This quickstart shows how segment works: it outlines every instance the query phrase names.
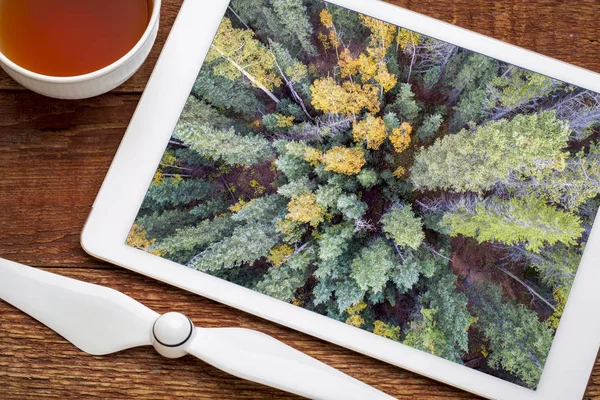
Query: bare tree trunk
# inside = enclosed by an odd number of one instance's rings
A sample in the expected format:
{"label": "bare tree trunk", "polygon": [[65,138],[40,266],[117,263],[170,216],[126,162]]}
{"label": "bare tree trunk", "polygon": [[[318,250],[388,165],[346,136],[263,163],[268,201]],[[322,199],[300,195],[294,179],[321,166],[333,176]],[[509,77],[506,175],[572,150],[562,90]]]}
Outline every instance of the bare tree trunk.
{"label": "bare tree trunk", "polygon": [[186,171],[193,171],[193,169],[191,168],[182,167],[175,165],[167,165],[163,167],[166,168],[172,168],[181,170]]}
{"label": "bare tree trunk", "polygon": [[228,6],[228,8],[237,18],[248,30],[252,30],[247,24],[235,11],[231,6]]}
{"label": "bare tree trunk", "polygon": [[234,201],[237,203],[238,201],[237,197],[235,195],[231,189],[228,183],[225,179],[226,178],[221,177],[222,180],[225,186],[228,190]]}
{"label": "bare tree trunk", "polygon": [[268,95],[272,100],[278,104],[280,101],[270,90],[261,83],[253,76],[250,74],[242,67],[231,58],[229,57],[221,50],[213,44],[210,46],[228,61],[237,69],[256,86]]}
{"label": "bare tree trunk", "polygon": [[174,145],[179,146],[183,148],[189,148],[189,145],[185,144],[185,143],[174,140],[170,140],[169,143],[170,145]]}
{"label": "bare tree trunk", "polygon": [[405,258],[404,256],[399,248],[396,243],[392,241],[395,249],[403,262],[407,260]]}
{"label": "bare tree trunk", "polygon": [[297,249],[291,254],[287,256],[281,264],[283,264],[292,258],[306,249],[309,244],[309,242],[306,242]]}
{"label": "bare tree trunk", "polygon": [[287,86],[291,92],[293,97],[296,102],[302,109],[304,113],[310,120],[315,120],[309,113],[302,98],[300,96],[295,90],[293,84],[289,80],[280,66],[276,59],[275,54],[271,51],[277,67],[281,75]]}
{"label": "bare tree trunk", "polygon": [[504,273],[518,282],[522,285],[533,295],[537,297],[548,306],[553,310],[556,310],[554,306],[551,304],[536,291],[520,279],[510,272],[503,268],[499,267],[497,267],[500,271],[504,272]]}
{"label": "bare tree trunk", "polygon": [[425,243],[423,243],[423,246],[428,250],[434,254],[450,262],[452,262],[452,259],[438,252],[433,248],[429,246]]}
{"label": "bare tree trunk", "polygon": [[411,62],[407,79],[407,83],[409,83],[411,76],[413,67],[415,63],[416,53],[416,48],[414,40],[411,32],[412,51]]}

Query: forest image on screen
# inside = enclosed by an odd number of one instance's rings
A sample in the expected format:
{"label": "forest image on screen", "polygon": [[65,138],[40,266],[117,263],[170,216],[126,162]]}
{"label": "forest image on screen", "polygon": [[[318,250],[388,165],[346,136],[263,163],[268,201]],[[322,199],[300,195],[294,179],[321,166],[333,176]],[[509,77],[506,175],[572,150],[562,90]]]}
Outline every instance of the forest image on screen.
{"label": "forest image on screen", "polygon": [[528,388],[536,389],[600,203],[600,95],[318,0],[232,0],[127,239],[129,245],[342,322]]}

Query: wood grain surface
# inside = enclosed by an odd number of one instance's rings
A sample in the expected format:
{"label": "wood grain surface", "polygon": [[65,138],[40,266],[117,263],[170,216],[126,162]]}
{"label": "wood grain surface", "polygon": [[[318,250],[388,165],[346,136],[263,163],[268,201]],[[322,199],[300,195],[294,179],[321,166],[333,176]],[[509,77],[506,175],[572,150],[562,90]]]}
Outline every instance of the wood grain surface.
{"label": "wood grain surface", "polygon": [[[144,303],[158,312],[181,311],[190,316],[196,325],[210,327],[244,327],[263,331],[399,399],[469,399],[478,397],[459,390],[249,315],[228,307],[96,260],[85,254],[79,244],[79,236],[93,202],[183,0],[163,0],[161,26],[157,42],[147,62],[133,78],[111,93],[90,100],[60,101],[46,98],[26,91],[0,71],[0,256],[78,279],[115,288]],[[0,399],[67,398],[132,398],[155,399],[187,398],[206,399],[293,399],[290,395],[231,377],[191,357],[175,360],[164,359],[150,348],[140,348],[105,357],[95,357],[84,354],[51,331],[0,300]],[[597,18],[600,13],[600,1],[592,0],[394,0],[394,4],[593,70],[600,72],[600,34]],[[600,363],[598,359],[584,398],[600,400]]]}

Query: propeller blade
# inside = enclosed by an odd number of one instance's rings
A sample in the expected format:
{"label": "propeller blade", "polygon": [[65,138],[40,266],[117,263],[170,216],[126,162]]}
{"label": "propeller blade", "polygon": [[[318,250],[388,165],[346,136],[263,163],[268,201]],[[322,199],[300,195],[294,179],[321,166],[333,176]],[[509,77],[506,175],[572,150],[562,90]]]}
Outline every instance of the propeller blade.
{"label": "propeller blade", "polygon": [[152,325],[160,315],[135,300],[115,290],[100,286],[79,281],[5,260],[0,259],[0,298],[16,307],[55,331],[84,352],[95,355],[109,354],[134,347],[152,344]]}
{"label": "propeller blade", "polygon": [[176,359],[190,353],[213,366],[235,376],[313,399],[332,400],[394,399],[389,396],[265,334],[252,330],[237,328],[195,328],[187,317],[179,313],[168,313],[161,316],[135,300],[113,289],[83,282],[4,260],[0,258],[0,298],[31,316],[56,332],[83,351],[95,355],[103,355],[138,346],[151,345],[163,356]]}
{"label": "propeller blade", "polygon": [[363,400],[394,399],[389,396],[261,332],[239,328],[196,328],[195,334],[183,348],[186,352],[221,370],[238,377],[299,395],[308,398],[326,400]]}

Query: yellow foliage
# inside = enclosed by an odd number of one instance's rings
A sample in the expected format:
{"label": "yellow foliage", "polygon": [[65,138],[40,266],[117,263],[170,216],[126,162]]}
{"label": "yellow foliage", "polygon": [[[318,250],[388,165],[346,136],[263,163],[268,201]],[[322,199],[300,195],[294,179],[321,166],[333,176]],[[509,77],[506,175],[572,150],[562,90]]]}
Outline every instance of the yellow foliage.
{"label": "yellow foliage", "polygon": [[161,160],[159,165],[162,167],[167,167],[172,166],[176,164],[177,160],[176,156],[171,152],[173,151],[169,151],[165,152]]}
{"label": "yellow foliage", "polygon": [[348,175],[355,175],[359,173],[366,162],[362,149],[357,147],[355,148],[349,148],[338,146],[336,146],[326,152],[321,158],[321,162],[325,164],[325,170]]}
{"label": "yellow foliage", "polygon": [[378,65],[377,60],[368,56],[362,53],[357,60],[358,65],[358,69],[361,74],[361,78],[362,82],[367,82],[375,77],[377,73],[378,69]]}
{"label": "yellow foliage", "polygon": [[315,148],[308,146],[307,146],[304,152],[304,160],[308,162],[311,166],[316,167],[317,167],[322,156],[322,151],[319,150]]}
{"label": "yellow foliage", "polygon": [[385,123],[381,117],[374,117],[373,115],[369,114],[366,119],[358,122],[355,121],[353,125],[353,135],[355,143],[359,143],[366,141],[368,149],[378,150],[387,137]]}
{"label": "yellow foliage", "polygon": [[370,37],[373,47],[381,47],[385,49],[389,47],[396,37],[397,27],[393,25],[377,19],[363,15],[360,15],[361,22],[372,31]]}
{"label": "yellow foliage", "polygon": [[183,179],[180,174],[175,174],[172,178],[172,182],[173,184],[177,184],[182,181],[183,181]]}
{"label": "yellow foliage", "polygon": [[364,318],[359,314],[368,306],[362,301],[355,305],[350,307],[345,310],[349,315],[346,321],[347,324],[357,327],[361,327],[365,322]]}
{"label": "yellow foliage", "polygon": [[331,13],[326,9],[323,9],[320,14],[320,18],[321,22],[327,29],[331,29],[334,27],[333,22],[333,17]]}
{"label": "yellow foliage", "polygon": [[393,176],[397,179],[401,179],[405,175],[406,171],[404,167],[400,166],[393,172]]}
{"label": "yellow foliage", "polygon": [[341,42],[338,37],[337,32],[333,23],[333,17],[331,13],[327,10],[323,9],[320,14],[320,18],[321,22],[325,28],[329,29],[329,37],[323,33],[319,33],[318,38],[321,41],[326,51],[327,50],[332,47],[336,48],[340,46]]}
{"label": "yellow foliage", "polygon": [[482,344],[481,347],[481,353],[483,356],[483,357],[487,358],[489,354],[489,352],[484,344]]}
{"label": "yellow foliage", "polygon": [[311,88],[313,98],[312,103],[315,108],[326,113],[332,113],[345,114],[346,109],[344,103],[347,99],[347,94],[341,86],[337,85],[333,78],[323,78],[315,81]]}
{"label": "yellow foliage", "polygon": [[326,113],[342,114],[350,116],[358,114],[365,109],[374,114],[380,111],[380,105],[377,86],[368,84],[360,85],[360,84],[347,81],[339,86],[332,77],[327,78],[322,78],[314,82],[311,88],[313,98],[312,103],[315,108]]}
{"label": "yellow foliage", "polygon": [[282,265],[286,262],[288,257],[294,252],[294,249],[290,246],[286,244],[282,244],[282,245],[274,247],[269,254],[268,259],[271,263],[277,267]]}
{"label": "yellow foliage", "polygon": [[555,330],[557,329],[563,312],[565,307],[569,292],[563,288],[558,288],[553,291],[553,296],[556,302],[556,307],[553,314],[548,318],[547,322],[550,327]]}
{"label": "yellow foliage", "polygon": [[361,73],[361,82],[365,83],[373,79],[383,88],[385,92],[391,90],[397,83],[397,77],[389,72],[383,56],[379,61],[378,52],[374,49],[367,49],[370,55],[362,54],[357,58],[353,57],[348,49],[344,49],[340,54],[339,61],[340,70],[342,77],[350,77]]}
{"label": "yellow foliage", "polygon": [[164,180],[164,176],[161,170],[157,170],[154,176],[151,184],[153,185],[151,186],[161,186]]}
{"label": "yellow foliage", "polygon": [[348,101],[346,108],[346,114],[348,115],[359,114],[364,109],[365,109],[374,114],[380,112],[380,103],[378,95],[378,90],[376,86],[368,84],[359,85],[348,81],[343,83],[342,88],[347,93]]}
{"label": "yellow foliage", "polygon": [[352,315],[348,317],[345,322],[350,325],[355,327],[360,328],[365,322],[364,318],[362,316],[358,315]]}
{"label": "yellow foliage", "polygon": [[340,65],[342,76],[350,76],[360,72],[363,83],[374,79],[381,87],[386,92],[392,89],[397,83],[397,79],[395,75],[391,74],[387,68],[386,54],[389,47],[395,39],[397,28],[393,25],[367,16],[361,15],[360,17],[363,24],[368,27],[371,31],[370,41],[367,49],[366,54],[362,54],[356,59],[351,56],[349,52],[345,51],[340,58]]}
{"label": "yellow foliage", "polygon": [[346,78],[360,73],[362,82],[367,82],[373,78],[377,72],[377,60],[370,57],[365,54],[361,54],[358,58],[354,58],[348,49],[344,49],[340,54],[340,58],[338,63],[342,77]]}
{"label": "yellow foliage", "polygon": [[407,149],[411,142],[412,127],[408,122],[403,122],[400,127],[392,130],[392,134],[390,136],[390,140],[396,152],[400,153],[401,152]]}
{"label": "yellow foliage", "polygon": [[368,47],[366,50],[367,54],[371,57],[376,60],[378,60],[383,63],[384,61],[385,63],[385,59],[387,52],[387,48],[383,47]]}
{"label": "yellow foliage", "polygon": [[301,195],[293,197],[287,205],[288,213],[285,218],[292,221],[307,223],[314,227],[318,226],[324,219],[325,210],[316,203],[316,194],[309,192],[307,192]]}
{"label": "yellow foliage", "polygon": [[250,185],[254,190],[254,194],[255,196],[259,196],[263,194],[266,188],[260,184],[256,179],[250,181]]}
{"label": "yellow foliage", "polygon": [[304,302],[304,301],[298,298],[294,298],[292,301],[292,304],[296,306],[303,306]]}
{"label": "yellow foliage", "polygon": [[377,319],[374,323],[373,333],[380,336],[393,340],[398,341],[400,340],[401,332],[401,328],[398,326],[392,326],[387,324]]}
{"label": "yellow foliage", "polygon": [[322,44],[325,51],[331,48],[331,45],[330,45],[328,36],[322,33],[319,33],[318,38],[321,43]]}
{"label": "yellow foliage", "polygon": [[259,119],[255,120],[249,125],[253,128],[256,129],[260,129],[262,125],[262,123]]}
{"label": "yellow foliage", "polygon": [[334,48],[340,47],[342,43],[341,42],[339,39],[335,30],[332,30],[330,31],[329,40],[331,44]]}
{"label": "yellow foliage", "polygon": [[400,128],[405,134],[409,135],[411,134],[413,129],[409,122],[403,122],[400,127]]}
{"label": "yellow foliage", "polygon": [[235,213],[236,213],[243,209],[248,203],[242,199],[241,198],[238,202],[230,207],[229,206],[229,210]]}
{"label": "yellow foliage", "polygon": [[132,227],[126,240],[126,244],[131,247],[133,247],[144,250],[148,248],[152,244],[154,243],[156,239],[148,239],[147,234],[140,225],[134,224]]}
{"label": "yellow foliage", "polygon": [[348,49],[344,49],[344,51],[340,53],[339,62],[340,70],[342,77],[349,77],[360,73],[362,82],[366,82],[373,78],[377,72],[378,67],[377,60],[370,57],[362,53],[358,58],[354,58]]}
{"label": "yellow foliage", "polygon": [[346,312],[351,315],[355,315],[361,313],[367,306],[367,304],[362,301],[360,301],[360,302],[346,309]]}
{"label": "yellow foliage", "polygon": [[231,80],[238,80],[244,73],[252,77],[251,82],[255,85],[260,84],[269,90],[282,85],[282,80],[276,72],[276,61],[274,56],[261,42],[256,39],[253,31],[248,29],[240,29],[234,28],[230,18],[224,18],[219,28],[207,57],[207,62],[222,61],[213,67],[213,71],[217,74]]}
{"label": "yellow foliage", "polygon": [[230,165],[226,165],[224,164],[220,166],[219,166],[217,170],[222,174],[227,174],[231,172],[232,171],[232,167]]}
{"label": "yellow foliage", "polygon": [[419,34],[403,28],[398,31],[397,41],[401,49],[406,53],[411,53],[416,46],[421,42],[422,36]]}
{"label": "yellow foliage", "polygon": [[354,59],[349,49],[345,49],[339,53],[339,59],[338,64],[340,67],[340,72],[343,77],[349,77],[355,75],[359,72],[358,59]]}
{"label": "yellow foliage", "polygon": [[140,225],[134,224],[132,227],[126,240],[126,245],[143,250],[151,254],[158,256],[164,256],[165,251],[157,250],[150,250],[149,248],[157,239],[148,239],[147,234]]}
{"label": "yellow foliage", "polygon": [[295,118],[294,116],[286,116],[279,114],[273,114],[275,118],[277,127],[284,128],[292,127],[294,125],[293,122]]}
{"label": "yellow foliage", "polygon": [[378,69],[377,73],[374,78],[377,83],[383,88],[385,92],[387,92],[395,87],[398,81],[395,75],[391,74],[387,69],[388,68],[384,65]]}

